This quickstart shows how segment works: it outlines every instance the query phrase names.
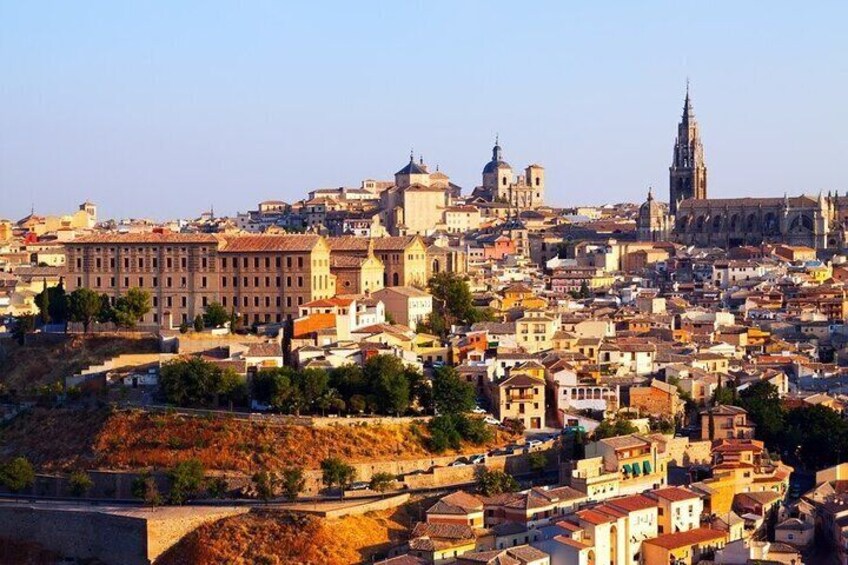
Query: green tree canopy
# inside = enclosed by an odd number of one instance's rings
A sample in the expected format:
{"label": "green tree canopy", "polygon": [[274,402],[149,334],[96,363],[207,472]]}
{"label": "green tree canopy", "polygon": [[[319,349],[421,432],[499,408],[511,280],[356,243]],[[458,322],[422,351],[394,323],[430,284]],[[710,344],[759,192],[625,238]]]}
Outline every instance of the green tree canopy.
{"label": "green tree canopy", "polygon": [[744,389],[739,393],[738,404],[748,412],[750,418],[757,426],[756,432],[758,437],[769,445],[773,445],[779,441],[785,430],[785,414],[780,398],[778,389],[767,381],[761,380]]}
{"label": "green tree canopy", "polygon": [[203,317],[206,327],[222,327],[231,320],[230,313],[218,302],[214,301],[207,304]]}
{"label": "green tree canopy", "polygon": [[137,288],[130,288],[126,294],[117,299],[114,308],[113,314],[115,323],[122,327],[130,328],[135,327],[151,309],[151,296],[149,292],[145,290]]}
{"label": "green tree canopy", "polygon": [[638,429],[630,421],[623,418],[617,418],[614,420],[605,420],[594,430],[593,437],[596,441],[601,439],[637,433]]}
{"label": "green tree canopy", "polygon": [[186,359],[179,359],[163,364],[159,376],[159,387],[167,402],[180,406],[212,406],[221,395],[227,396],[235,393],[242,379],[232,372],[227,374],[215,364],[196,357]]}
{"label": "green tree canopy", "polygon": [[432,395],[435,408],[438,414],[461,413],[470,412],[475,406],[476,391],[472,385],[461,378],[455,368],[450,366],[442,366],[434,370],[432,382]]}
{"label": "green tree canopy", "polygon": [[70,320],[76,322],[83,324],[84,332],[88,332],[91,322],[95,320],[101,310],[101,297],[94,291],[85,287],[74,290],[68,297],[68,315]]}
{"label": "green tree canopy", "polygon": [[35,481],[35,472],[31,463],[25,457],[16,457],[6,464],[0,469],[0,482],[11,491],[16,493],[32,487]]}
{"label": "green tree canopy", "polygon": [[204,478],[204,468],[201,462],[196,459],[190,459],[176,465],[168,474],[171,483],[168,497],[171,504],[181,505],[191,498],[198,496],[201,492],[205,483]]}
{"label": "green tree canopy", "polygon": [[280,484],[283,496],[288,500],[293,501],[302,493],[306,485],[306,481],[303,469],[299,467],[290,467],[282,470],[280,476]]}
{"label": "green tree canopy", "polygon": [[346,489],[356,478],[356,472],[354,468],[339,457],[330,457],[323,460],[320,465],[322,472],[322,482],[330,488],[338,487],[342,490]]}
{"label": "green tree canopy", "polygon": [[410,386],[403,362],[397,357],[383,354],[372,357],[366,362],[363,372],[365,379],[368,384],[371,401],[378,411],[385,414],[400,415],[408,409],[410,404]]}
{"label": "green tree canopy", "polygon": [[445,335],[452,324],[468,324],[489,319],[491,315],[474,306],[470,290],[467,281],[454,273],[442,272],[432,276],[428,283],[430,291],[434,298],[433,312],[430,316],[425,326],[430,332],[439,335]]}
{"label": "green tree canopy", "polygon": [[477,490],[486,496],[491,496],[504,493],[515,492],[519,489],[519,485],[514,477],[502,471],[484,469],[479,474],[477,480]]}

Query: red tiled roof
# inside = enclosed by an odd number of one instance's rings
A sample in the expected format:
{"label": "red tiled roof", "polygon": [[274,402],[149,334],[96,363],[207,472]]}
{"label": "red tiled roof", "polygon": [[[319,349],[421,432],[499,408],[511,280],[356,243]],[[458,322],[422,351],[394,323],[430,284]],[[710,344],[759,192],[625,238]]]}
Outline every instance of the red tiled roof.
{"label": "red tiled roof", "polygon": [[725,540],[727,537],[727,533],[722,531],[702,527],[687,531],[661,535],[655,538],[644,540],[642,544],[649,544],[671,550],[683,547],[687,547],[712,541]]}
{"label": "red tiled roof", "polygon": [[309,234],[287,234],[283,235],[271,235],[239,236],[225,239],[220,251],[225,253],[234,252],[268,252],[283,251],[304,252],[311,251],[320,240],[321,236]]}
{"label": "red tiled roof", "polygon": [[211,234],[189,233],[171,233],[150,232],[146,233],[105,233],[81,237],[71,241],[66,245],[86,244],[166,244],[168,243],[179,244],[205,243],[209,244],[218,242],[217,237]]}

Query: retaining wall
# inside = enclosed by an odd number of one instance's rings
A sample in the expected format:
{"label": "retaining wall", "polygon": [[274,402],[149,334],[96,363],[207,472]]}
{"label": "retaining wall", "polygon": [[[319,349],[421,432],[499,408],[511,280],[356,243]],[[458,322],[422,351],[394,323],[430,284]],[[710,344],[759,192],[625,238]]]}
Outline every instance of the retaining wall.
{"label": "retaining wall", "polygon": [[247,512],[247,508],[225,507],[188,507],[176,509],[90,509],[79,507],[41,507],[33,505],[3,504],[0,508],[0,537],[36,543],[65,557],[80,559],[97,559],[109,565],[147,565],[185,535],[204,523]]}

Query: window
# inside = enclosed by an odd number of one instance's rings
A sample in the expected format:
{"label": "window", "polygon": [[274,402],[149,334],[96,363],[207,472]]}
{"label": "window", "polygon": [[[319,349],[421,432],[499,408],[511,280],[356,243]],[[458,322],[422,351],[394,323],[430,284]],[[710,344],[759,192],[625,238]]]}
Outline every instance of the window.
{"label": "window", "polygon": [[205,276],[204,275],[201,279],[201,285],[204,289],[205,288],[207,287],[207,277]]}
{"label": "window", "polygon": [[182,257],[180,262],[181,264],[181,268],[184,269],[187,267],[187,259],[184,257]]}
{"label": "window", "polygon": [[143,277],[139,277],[138,280],[138,285],[139,287],[143,287],[144,285],[144,279]]}
{"label": "window", "polygon": [[187,306],[187,297],[183,296],[181,298],[181,304],[182,308],[186,308]]}
{"label": "window", "polygon": [[143,258],[139,258],[138,261],[138,267],[141,269],[145,268],[144,267],[144,260]]}
{"label": "window", "polygon": [[303,257],[298,257],[297,264],[298,262],[298,268],[302,268],[303,266]]}
{"label": "window", "polygon": [[129,277],[124,277],[124,285],[125,287],[129,287],[130,285],[130,281]]}

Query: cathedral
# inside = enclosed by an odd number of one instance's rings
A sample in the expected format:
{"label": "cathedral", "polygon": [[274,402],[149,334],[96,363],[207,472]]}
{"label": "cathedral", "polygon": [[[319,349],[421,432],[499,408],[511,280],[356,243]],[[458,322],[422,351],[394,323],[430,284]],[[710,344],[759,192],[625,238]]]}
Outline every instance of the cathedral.
{"label": "cathedral", "polygon": [[640,208],[637,220],[637,236],[640,241],[661,241],[670,239],[686,245],[728,247],[769,243],[780,243],[835,250],[845,248],[848,223],[848,196],[828,195],[788,197],[710,199],[707,195],[707,171],[698,123],[695,118],[687,84],[682,115],[674,145],[672,161],[669,171],[669,201],[668,210],[654,200],[650,191],[647,200]]}

